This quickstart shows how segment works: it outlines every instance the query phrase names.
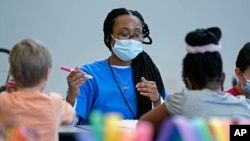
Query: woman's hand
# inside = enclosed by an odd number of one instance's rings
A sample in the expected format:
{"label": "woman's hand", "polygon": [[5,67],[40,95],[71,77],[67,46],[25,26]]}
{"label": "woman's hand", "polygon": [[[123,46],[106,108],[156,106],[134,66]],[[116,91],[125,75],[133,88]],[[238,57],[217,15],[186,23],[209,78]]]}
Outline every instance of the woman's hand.
{"label": "woman's hand", "polygon": [[141,77],[141,82],[137,83],[136,86],[137,90],[139,91],[141,95],[149,97],[149,98],[153,103],[158,105],[158,102],[160,105],[161,97],[160,95],[159,95],[157,87],[155,82],[153,81],[148,81],[143,77]]}
{"label": "woman's hand", "polygon": [[87,80],[86,75],[86,73],[82,71],[77,67],[76,67],[74,71],[70,72],[70,73],[67,77],[67,81],[69,89],[69,92],[68,92],[66,100],[72,105],[74,105],[75,101],[75,99],[77,95],[79,92],[79,86]]}

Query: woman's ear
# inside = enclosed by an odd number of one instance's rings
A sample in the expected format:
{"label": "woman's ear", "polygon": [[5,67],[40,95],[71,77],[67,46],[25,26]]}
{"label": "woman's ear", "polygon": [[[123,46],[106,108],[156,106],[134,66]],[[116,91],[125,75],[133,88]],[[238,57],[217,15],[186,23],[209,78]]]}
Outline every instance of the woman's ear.
{"label": "woman's ear", "polygon": [[105,42],[108,44],[110,44],[110,37],[109,36],[105,38]]}
{"label": "woman's ear", "polygon": [[113,38],[111,36],[113,35],[110,34],[106,36],[108,37],[105,38],[105,42],[111,52],[112,52],[112,48],[114,47],[115,42]]}
{"label": "woman's ear", "polygon": [[186,86],[187,87],[185,88],[192,89],[192,85],[193,86],[191,82],[188,77],[185,77],[184,79]]}
{"label": "woman's ear", "polygon": [[242,75],[242,74],[241,70],[239,68],[235,68],[235,74],[239,80],[240,79],[245,76]]}

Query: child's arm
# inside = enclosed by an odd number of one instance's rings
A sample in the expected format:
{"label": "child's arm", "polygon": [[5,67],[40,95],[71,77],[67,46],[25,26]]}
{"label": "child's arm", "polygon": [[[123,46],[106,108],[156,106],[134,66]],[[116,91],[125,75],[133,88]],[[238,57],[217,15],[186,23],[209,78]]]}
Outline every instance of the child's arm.
{"label": "child's arm", "polygon": [[139,121],[145,121],[149,122],[153,125],[154,129],[154,134],[156,134],[159,130],[162,124],[166,118],[170,116],[170,115],[166,107],[165,103],[162,104],[158,106],[146,113],[142,116],[140,117]]}
{"label": "child's arm", "polygon": [[78,121],[78,117],[76,115],[75,109],[66,101],[64,100],[60,94],[56,93],[50,93],[50,95],[53,100],[53,102],[56,108],[56,111],[59,121],[58,121],[60,125],[75,125]]}
{"label": "child's arm", "polygon": [[61,125],[75,125],[78,121],[78,117],[76,115],[74,108],[67,102],[63,100],[62,101],[62,105],[61,120]]}

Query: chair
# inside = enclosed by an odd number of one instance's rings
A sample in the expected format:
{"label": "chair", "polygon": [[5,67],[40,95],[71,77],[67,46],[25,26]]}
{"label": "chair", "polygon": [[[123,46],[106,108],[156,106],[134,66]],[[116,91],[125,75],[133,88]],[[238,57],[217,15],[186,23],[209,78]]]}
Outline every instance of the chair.
{"label": "chair", "polygon": [[237,85],[238,81],[236,77],[233,77],[232,80],[232,85],[233,87]]}
{"label": "chair", "polygon": [[[9,55],[10,51],[9,50],[4,48],[0,48],[0,53],[4,53],[8,55]],[[5,85],[4,87],[5,84],[2,85],[2,87],[0,83],[1,88],[0,86],[0,92],[5,91]],[[5,82],[6,84],[9,80],[9,76],[10,77],[9,71],[7,71],[7,78]],[[2,63],[1,62],[1,64],[2,64]],[[1,67],[2,67],[2,66],[1,65]]]}

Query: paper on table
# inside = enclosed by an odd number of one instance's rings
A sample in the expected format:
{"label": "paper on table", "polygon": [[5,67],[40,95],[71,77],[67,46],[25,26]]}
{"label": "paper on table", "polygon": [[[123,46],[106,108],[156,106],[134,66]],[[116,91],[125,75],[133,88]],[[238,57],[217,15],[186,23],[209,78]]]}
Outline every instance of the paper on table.
{"label": "paper on table", "polygon": [[136,128],[136,127],[138,120],[121,120],[118,124],[118,126],[130,128]]}

